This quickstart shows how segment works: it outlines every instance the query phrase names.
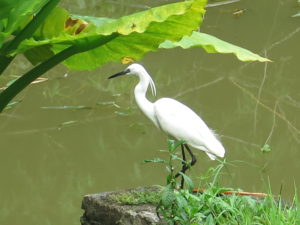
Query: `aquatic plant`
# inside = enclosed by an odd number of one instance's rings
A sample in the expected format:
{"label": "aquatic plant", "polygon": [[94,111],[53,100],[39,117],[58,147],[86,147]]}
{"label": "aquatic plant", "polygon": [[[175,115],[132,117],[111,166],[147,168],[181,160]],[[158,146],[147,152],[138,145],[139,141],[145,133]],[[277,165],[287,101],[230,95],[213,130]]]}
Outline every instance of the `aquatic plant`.
{"label": "aquatic plant", "polygon": [[180,47],[185,48],[202,47],[209,52],[232,53],[236,54],[240,60],[246,61],[248,60],[269,61],[248,51],[215,38],[209,35],[194,31],[199,29],[205,13],[206,0],[191,0],[160,6],[119,18],[120,19],[87,16],[73,15],[64,9],[57,6],[60,0],[44,0],[12,1],[0,0],[0,74],[2,74],[18,54],[23,54],[34,66],[31,70],[23,74],[0,93],[0,113],[9,102],[21,91],[33,81],[58,64],[62,63],[71,69],[82,70],[92,70],[109,62],[118,62],[127,63],[139,60],[149,51],[155,51],[161,48],[171,48]]}

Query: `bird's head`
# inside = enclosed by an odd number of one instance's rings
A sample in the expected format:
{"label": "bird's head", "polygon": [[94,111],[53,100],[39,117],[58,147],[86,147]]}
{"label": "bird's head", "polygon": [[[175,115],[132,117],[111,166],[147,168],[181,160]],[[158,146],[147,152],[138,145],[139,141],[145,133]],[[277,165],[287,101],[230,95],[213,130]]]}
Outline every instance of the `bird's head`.
{"label": "bird's head", "polygon": [[150,83],[151,89],[154,96],[156,95],[156,89],[154,83],[152,79],[143,66],[139,64],[135,63],[133,63],[124,70],[108,77],[108,79],[114,78],[117,77],[124,75],[134,75],[139,77],[141,81],[142,80],[146,80],[148,82],[147,85]]}
{"label": "bird's head", "polygon": [[133,63],[124,70],[109,77],[107,78],[109,79],[124,75],[134,75],[139,76],[141,73],[146,72],[143,66],[139,64],[135,63]]}

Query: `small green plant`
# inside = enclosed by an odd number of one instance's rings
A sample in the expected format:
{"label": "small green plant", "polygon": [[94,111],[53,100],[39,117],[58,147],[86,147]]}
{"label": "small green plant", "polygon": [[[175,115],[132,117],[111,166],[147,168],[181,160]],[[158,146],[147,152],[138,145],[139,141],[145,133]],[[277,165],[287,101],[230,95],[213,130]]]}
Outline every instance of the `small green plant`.
{"label": "small green plant", "polygon": [[206,189],[197,194],[193,187],[193,183],[190,177],[184,174],[180,173],[183,177],[187,184],[187,189],[178,189],[179,185],[176,180],[175,166],[176,162],[186,163],[177,155],[175,151],[184,141],[177,141],[168,140],[168,149],[169,159],[165,160],[160,158],[151,159],[144,162],[165,163],[168,172],[167,179],[167,183],[158,196],[159,200],[157,204],[157,214],[164,219],[168,225],[201,225],[230,224],[259,224],[264,225],[283,224],[300,224],[300,204],[296,195],[292,202],[286,203],[279,197],[272,196],[271,194],[263,198],[256,198],[252,196],[242,196],[237,193],[229,195],[225,194],[225,192],[233,189],[225,188],[221,188],[218,183],[219,178],[221,171],[224,167],[226,162],[222,162],[214,168],[210,168],[204,177],[201,178],[203,185]]}
{"label": "small green plant", "polygon": [[162,163],[166,164],[166,168],[168,173],[167,178],[167,186],[170,186],[171,189],[175,189],[179,187],[179,185],[176,181],[176,178],[180,175],[182,176],[184,181],[186,181],[187,184],[190,190],[193,187],[192,180],[182,172],[176,172],[175,174],[175,168],[176,168],[175,164],[179,161],[183,166],[187,166],[189,168],[191,167],[190,163],[189,163],[185,161],[176,153],[176,149],[180,146],[186,142],[184,140],[180,141],[168,140],[168,150],[160,150],[163,152],[167,152],[169,156],[168,160],[162,159],[158,157],[153,159],[148,160],[144,160],[144,163]]}
{"label": "small green plant", "polygon": [[[146,160],[143,162],[165,163],[168,174],[167,177],[167,185],[162,188],[161,197],[159,201],[157,206],[157,210],[158,214],[163,216],[166,221],[170,224],[189,224],[186,222],[197,221],[198,215],[197,205],[197,200],[192,193],[193,187],[193,183],[190,177],[181,172],[175,172],[175,164],[179,161],[184,166],[190,167],[189,163],[180,158],[176,153],[176,149],[181,145],[185,143],[185,141],[180,141],[168,140],[168,150],[166,151],[169,155],[169,159],[165,160],[160,158],[155,158],[151,160]],[[177,182],[176,178],[178,174],[182,176],[182,181],[180,186],[182,186],[183,179],[186,183],[188,188],[187,190],[179,189],[179,185]],[[194,210],[191,210],[193,206],[195,206]]]}
{"label": "small green plant", "polygon": [[271,149],[270,145],[266,144],[261,148],[261,152],[266,153],[271,151]]}

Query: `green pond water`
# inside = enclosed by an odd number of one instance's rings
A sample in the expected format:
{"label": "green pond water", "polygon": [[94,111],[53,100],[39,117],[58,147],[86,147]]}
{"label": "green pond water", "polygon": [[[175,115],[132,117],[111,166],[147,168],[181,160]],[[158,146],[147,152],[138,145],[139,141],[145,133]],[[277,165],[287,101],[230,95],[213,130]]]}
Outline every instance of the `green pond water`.
{"label": "green pond water", "polygon": [[[166,136],[155,128],[142,114],[136,106],[133,95],[133,89],[138,80],[131,76],[108,81],[108,76],[126,68],[119,63],[112,63],[94,71],[70,71],[63,66],[58,66],[44,75],[48,81],[30,86],[14,99],[23,101],[10,110],[6,110],[0,116],[0,175],[1,179],[0,192],[0,224],[7,225],[62,224],[66,225],[79,224],[81,200],[85,194],[156,184],[164,185],[166,173],[163,165],[142,164],[142,160],[157,157],[167,157],[158,150],[167,148]],[[242,0],[236,3],[208,8],[201,31],[214,35],[224,40],[249,49],[272,60],[272,63],[241,63],[233,55],[208,54],[199,48],[187,50],[177,49],[160,51],[148,54],[140,61],[152,76],[157,86],[158,98],[167,96],[175,98],[189,106],[202,116],[209,126],[219,134],[226,149],[226,161],[230,163],[223,171],[221,182],[222,186],[240,188],[246,191],[266,192],[270,184],[273,194],[281,193],[284,198],[291,199],[300,183],[300,119],[300,79],[299,72],[300,46],[300,18],[292,18],[300,9],[295,0]],[[74,13],[102,16],[117,17],[152,6],[164,4],[171,1],[108,1],[85,0],[70,1],[63,0],[61,5]],[[211,160],[200,151],[194,150],[198,158],[198,163],[190,173],[197,185],[197,178],[211,167],[219,164]],[[30,64],[20,56],[0,80],[1,87],[15,75],[19,75],[30,68]],[[263,153],[260,149],[266,144],[271,145],[271,152]],[[232,13],[238,9],[246,9],[244,13],[238,16]],[[66,109],[60,109],[64,106],[73,106]],[[150,100],[156,100],[149,94]]]}

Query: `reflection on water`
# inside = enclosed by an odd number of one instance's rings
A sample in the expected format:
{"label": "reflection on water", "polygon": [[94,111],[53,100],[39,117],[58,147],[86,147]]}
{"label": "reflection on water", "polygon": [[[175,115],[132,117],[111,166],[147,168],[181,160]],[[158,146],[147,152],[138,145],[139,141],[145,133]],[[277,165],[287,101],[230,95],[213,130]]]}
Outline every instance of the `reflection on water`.
{"label": "reflection on water", "polygon": [[[0,224],[78,224],[81,213],[80,202],[84,194],[130,187],[165,183],[165,168],[161,165],[142,164],[142,160],[165,155],[158,150],[166,149],[166,137],[153,126],[141,113],[134,102],[133,88],[138,80],[129,77],[111,83],[106,77],[125,68],[118,64],[110,64],[90,73],[69,71],[64,66],[59,66],[47,74],[48,81],[30,86],[14,100],[23,100],[10,110],[6,110],[0,117],[0,133],[1,145],[0,170],[1,179],[0,200],[4,207],[0,211]],[[205,54],[201,49],[182,50],[177,49],[148,54],[141,62],[146,67],[156,83],[159,97],[167,96],[173,97],[186,104],[199,113],[208,124],[219,133],[227,151],[226,158],[229,163],[223,175],[222,182],[224,186],[237,187],[249,191],[264,192],[270,183],[274,194],[278,194],[281,188],[284,198],[291,198],[294,193],[294,185],[299,186],[299,162],[300,122],[298,117],[300,109],[299,78],[298,73],[300,52],[297,48],[300,32],[299,19],[289,17],[295,13],[294,1],[270,1],[242,1],[232,4],[209,8],[202,31],[247,48],[266,56],[274,61],[268,64],[258,63],[240,63],[233,56]],[[129,6],[124,0],[119,3],[77,0],[72,6],[69,1],[64,1],[63,5],[76,13],[95,15],[115,16],[139,10],[135,5],[144,5],[139,1],[131,1]],[[210,167],[218,163],[210,161],[202,152],[195,151],[200,161],[191,174],[195,179]],[[13,75],[20,74],[29,65],[20,58],[20,64],[10,68],[9,74]],[[238,17],[231,13],[238,9],[248,9]],[[271,152],[262,152],[261,148],[266,144],[270,145]],[[9,79],[3,77],[0,81],[2,87]],[[143,1],[145,6],[152,6],[151,1]]]}

